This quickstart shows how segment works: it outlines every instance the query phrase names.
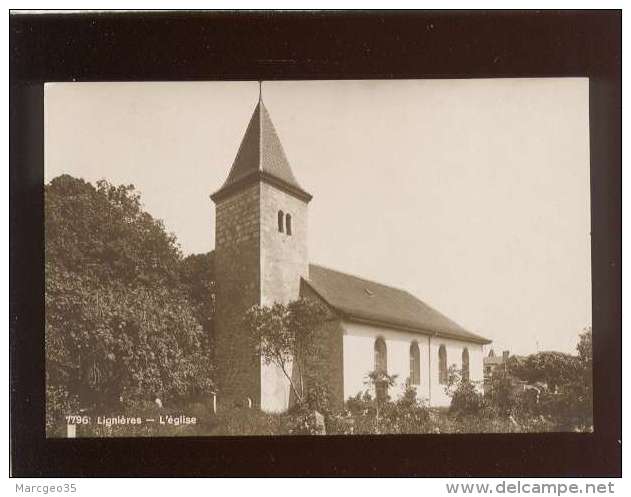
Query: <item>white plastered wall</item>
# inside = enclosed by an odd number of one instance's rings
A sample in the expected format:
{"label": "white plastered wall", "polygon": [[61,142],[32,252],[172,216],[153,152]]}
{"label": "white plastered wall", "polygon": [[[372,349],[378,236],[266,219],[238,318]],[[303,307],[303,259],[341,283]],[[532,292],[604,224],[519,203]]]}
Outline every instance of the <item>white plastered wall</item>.
{"label": "white plastered wall", "polygon": [[389,391],[391,398],[397,398],[403,393],[406,381],[410,374],[410,345],[414,340],[418,343],[420,351],[420,385],[415,385],[418,397],[432,406],[449,406],[450,400],[444,390],[444,386],[438,383],[438,351],[441,344],[446,346],[448,366],[454,364],[460,369],[462,365],[462,352],[465,346],[469,350],[470,378],[473,382],[481,382],[483,378],[483,352],[480,344],[409,332],[359,323],[343,321],[344,400],[369,388],[365,383],[367,374],[374,369],[374,344],[376,339],[380,337],[386,342],[388,375],[397,375],[395,386]]}

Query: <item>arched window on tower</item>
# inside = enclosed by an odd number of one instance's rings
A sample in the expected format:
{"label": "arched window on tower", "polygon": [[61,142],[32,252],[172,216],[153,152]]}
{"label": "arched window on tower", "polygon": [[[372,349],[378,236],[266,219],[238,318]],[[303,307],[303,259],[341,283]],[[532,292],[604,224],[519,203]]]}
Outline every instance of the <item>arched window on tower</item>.
{"label": "arched window on tower", "polygon": [[290,214],[288,213],[287,213],[285,218],[285,222],[286,230],[287,235],[292,235],[292,218]]}
{"label": "arched window on tower", "polygon": [[420,385],[420,352],[418,343],[415,341],[413,341],[410,346],[410,385]]}
{"label": "arched window on tower", "polygon": [[[387,374],[387,350],[385,341],[380,337],[375,341],[374,348],[375,373]],[[387,396],[387,390],[388,386],[385,381],[376,381],[376,396],[378,400],[385,400]]]}
{"label": "arched window on tower", "polygon": [[284,214],[282,210],[279,210],[278,213],[278,231],[281,233],[285,232],[284,231],[284,227],[283,229],[284,223]]}
{"label": "arched window on tower", "polygon": [[441,344],[439,348],[439,359],[438,363],[439,369],[439,384],[447,384],[448,380],[447,363],[447,355],[445,345]]}
{"label": "arched window on tower", "polygon": [[465,347],[462,352],[462,368],[461,372],[462,376],[462,380],[469,381],[470,377],[469,358],[469,353],[467,348]]}

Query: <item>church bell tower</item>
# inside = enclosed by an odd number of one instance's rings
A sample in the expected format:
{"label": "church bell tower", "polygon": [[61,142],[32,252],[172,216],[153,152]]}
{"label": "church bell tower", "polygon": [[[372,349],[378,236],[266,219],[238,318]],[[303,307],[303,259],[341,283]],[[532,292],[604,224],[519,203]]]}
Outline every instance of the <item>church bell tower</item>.
{"label": "church bell tower", "polygon": [[307,230],[308,204],[312,196],[300,187],[292,171],[267,109],[259,98],[226,181],[211,197],[215,204],[216,218],[215,259],[216,294],[214,332],[215,336],[214,349],[220,406],[235,403],[250,403],[266,411],[277,412],[287,409],[289,402],[289,384],[283,374],[272,365],[265,365],[256,351],[256,344],[243,328],[243,318],[247,310],[255,304],[269,305],[275,302],[286,303],[299,297],[301,277],[308,278]]}

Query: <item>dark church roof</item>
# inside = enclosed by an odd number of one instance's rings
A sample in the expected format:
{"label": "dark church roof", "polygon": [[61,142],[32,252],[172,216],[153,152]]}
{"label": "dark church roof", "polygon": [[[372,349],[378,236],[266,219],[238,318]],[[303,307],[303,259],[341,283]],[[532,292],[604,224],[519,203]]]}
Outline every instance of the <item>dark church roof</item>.
{"label": "dark church roof", "polygon": [[304,191],[297,181],[291,169],[280,141],[265,105],[260,99],[251,118],[227,179],[219,190],[211,196],[215,200],[219,199],[251,181],[261,180],[269,182],[307,201],[311,200],[311,195]]}
{"label": "dark church roof", "polygon": [[490,340],[470,332],[406,291],[313,264],[309,265],[309,278],[306,282],[325,302],[336,310],[345,318],[356,321],[408,330],[410,331],[487,344]]}

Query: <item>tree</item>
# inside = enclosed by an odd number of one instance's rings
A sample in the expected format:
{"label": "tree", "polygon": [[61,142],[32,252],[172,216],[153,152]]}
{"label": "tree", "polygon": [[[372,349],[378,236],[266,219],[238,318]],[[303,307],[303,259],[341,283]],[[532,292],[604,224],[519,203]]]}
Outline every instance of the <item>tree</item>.
{"label": "tree", "polygon": [[579,367],[578,358],[569,354],[553,351],[548,351],[530,355],[522,360],[517,359],[509,362],[507,367],[509,372],[517,377],[530,383],[542,382],[545,383],[550,391],[555,391],[559,386],[567,383],[575,378]]}
{"label": "tree", "polygon": [[192,306],[194,315],[201,325],[206,335],[211,339],[213,335],[213,320],[215,309],[215,282],[214,259],[214,250],[205,254],[193,254],[188,256],[181,261],[179,270],[180,278]]}
{"label": "tree", "polygon": [[593,373],[592,366],[593,362],[592,357],[592,327],[586,327],[579,336],[579,340],[577,345],[578,359],[578,370],[575,379],[566,386],[568,410],[577,418],[577,422],[585,427],[590,427],[593,423]]}
{"label": "tree", "polygon": [[530,383],[542,382],[548,386],[536,398],[535,402],[521,402],[525,406],[533,405],[536,412],[547,415],[552,418],[560,429],[589,429],[592,423],[593,388],[592,369],[592,332],[591,327],[587,327],[579,335],[577,346],[577,356],[558,352],[544,352],[517,359],[511,358],[508,364],[508,371],[517,377]]}
{"label": "tree", "polygon": [[583,329],[583,330],[579,335],[579,341],[577,345],[577,349],[580,366],[585,372],[589,372],[591,379],[592,361],[592,329],[591,326]]}
{"label": "tree", "polygon": [[142,210],[140,196],[131,185],[114,186],[103,180],[97,182],[96,188],[88,182],[65,175],[53,179],[45,188],[45,215],[46,259],[60,269],[104,280],[113,280],[133,286],[146,285],[174,286],[178,284],[178,263],[182,259],[174,235],[166,233],[163,224]]}
{"label": "tree", "polygon": [[143,211],[139,195],[132,186],[114,186],[101,180],[96,185],[65,175],[54,179],[45,188],[45,277],[47,410],[51,421],[71,405],[87,408],[99,405],[112,407],[116,402],[125,404],[157,395],[174,402],[207,392],[212,388],[208,338],[204,333],[180,280],[179,270],[182,257],[174,236],[166,233],[162,224]]}
{"label": "tree", "polygon": [[328,316],[328,311],[323,305],[312,299],[301,298],[286,304],[276,303],[271,306],[253,306],[246,314],[244,321],[246,328],[257,344],[257,349],[266,364],[273,364],[279,368],[287,379],[292,391],[299,403],[303,403],[305,399],[305,379],[309,367],[321,354],[322,345],[317,333]]}

